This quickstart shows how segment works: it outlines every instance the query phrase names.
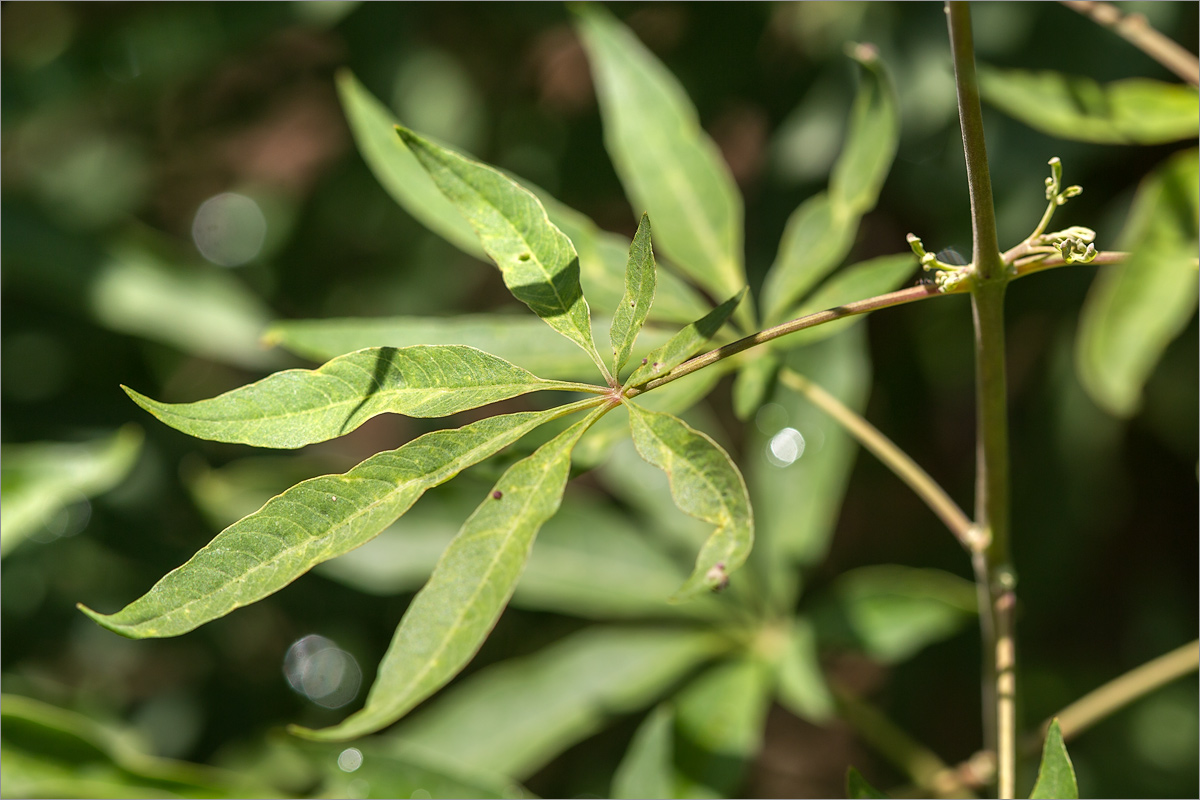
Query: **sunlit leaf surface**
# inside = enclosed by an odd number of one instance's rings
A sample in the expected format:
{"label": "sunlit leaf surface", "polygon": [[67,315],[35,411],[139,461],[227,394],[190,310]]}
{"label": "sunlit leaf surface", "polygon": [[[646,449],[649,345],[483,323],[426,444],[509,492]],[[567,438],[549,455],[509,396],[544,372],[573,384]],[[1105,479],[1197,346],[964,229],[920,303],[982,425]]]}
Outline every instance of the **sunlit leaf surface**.
{"label": "sunlit leaf surface", "polygon": [[648,215],[643,215],[630,249],[626,274],[626,289],[616,308],[610,329],[610,338],[613,350],[613,374],[618,375],[624,366],[653,303],[656,283],[656,267],[651,246],[651,231]]}
{"label": "sunlit leaf surface", "polygon": [[588,304],[582,293],[578,255],[570,240],[549,221],[545,209],[533,194],[497,170],[443,148],[398,125],[397,132],[440,190],[466,219],[479,237],[485,251],[500,269],[508,289],[557,331],[578,344],[603,372],[606,367],[594,347]]}
{"label": "sunlit leaf surface", "polygon": [[672,601],[682,601],[706,590],[721,589],[728,583],[730,574],[744,563],[752,546],[754,525],[748,494],[741,474],[726,452],[710,438],[673,415],[645,410],[634,403],[628,403],[634,442],[640,455],[668,475],[673,501],[684,512],[716,526],[699,553],[694,572],[673,597]]}
{"label": "sunlit leaf surface", "polygon": [[394,131],[397,121],[391,111],[370,93],[348,69],[342,69],[337,76],[338,92],[359,151],[377,179],[398,204],[429,229],[468,254],[486,261],[486,255],[472,227],[438,189],[425,170]]}
{"label": "sunlit leaf surface", "polygon": [[227,528],[185,564],[163,577],[148,593],[113,615],[102,615],[85,608],[84,612],[108,629],[133,638],[176,636],[276,592],[317,564],[347,552],[374,537],[414,503],[426,489],[450,479],[461,470],[492,455],[559,412],[552,410],[491,417],[458,429],[429,433],[395,450],[376,454],[343,475],[324,476],[304,481],[269,501],[262,509]]}
{"label": "sunlit leaf surface", "polygon": [[742,290],[700,319],[684,327],[670,338],[665,344],[649,353],[645,359],[645,363],[635,369],[626,383],[635,386],[648,381],[656,376],[663,375],[697,353],[701,347],[715,335],[730,317],[747,293],[746,288]]}
{"label": "sunlit leaf surface", "polygon": [[650,213],[660,251],[708,291],[724,298],[746,284],[742,264],[743,211],[741,196],[716,145],[700,127],[695,108],[675,78],[633,34],[598,5],[578,6],[580,32],[590,59],[603,119],[606,147],[635,209]]}
{"label": "sunlit leaf surface", "polygon": [[198,438],[275,448],[295,448],[345,435],[379,413],[397,413],[415,417],[440,417],[542,389],[578,389],[574,386],[541,379],[499,358],[471,347],[454,345],[422,345],[405,348],[372,348],[337,357],[316,370],[287,370],[207,400],[175,404],[158,402],[126,388],[132,399],[164,423]]}
{"label": "sunlit leaf surface", "polygon": [[1031,800],[1057,798],[1064,800],[1075,800],[1080,796],[1072,763],[1065,746],[1058,720],[1053,719],[1046,736],[1036,782],[1031,794]]}
{"label": "sunlit leaf surface", "polygon": [[558,509],[569,472],[572,449],[596,414],[574,425],[508,469],[464,525],[441,558],[428,582],[410,604],[380,665],[378,676],[363,708],[338,725],[317,731],[293,727],[298,735],[321,740],[347,740],[383,729],[397,720],[452,679],[476,653],[507,605],[527,560],[538,530]]}

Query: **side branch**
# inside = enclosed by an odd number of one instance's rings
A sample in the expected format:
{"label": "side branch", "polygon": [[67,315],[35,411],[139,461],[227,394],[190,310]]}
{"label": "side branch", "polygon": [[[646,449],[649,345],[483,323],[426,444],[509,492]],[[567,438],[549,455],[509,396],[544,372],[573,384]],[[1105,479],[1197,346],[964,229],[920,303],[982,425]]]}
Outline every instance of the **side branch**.
{"label": "side branch", "polygon": [[890,469],[921,498],[969,552],[977,548],[974,542],[974,527],[969,518],[938,483],[905,452],[870,423],[820,386],[786,366],[780,373],[780,382],[801,394],[832,417],[862,445]]}
{"label": "side branch", "polygon": [[1062,0],[1063,4],[1092,19],[1101,25],[1108,28],[1137,47],[1181,78],[1194,86],[1200,86],[1200,60],[1183,47],[1151,26],[1142,14],[1123,14],[1119,9],[1108,3],[1091,0]]}
{"label": "side branch", "polygon": [[798,331],[836,320],[921,300],[953,293],[940,291],[938,286],[931,285],[920,285],[890,293],[854,302],[801,317],[761,331],[688,360],[666,374],[630,390],[627,396],[631,397],[664,385],[724,359],[738,354],[756,346]]}

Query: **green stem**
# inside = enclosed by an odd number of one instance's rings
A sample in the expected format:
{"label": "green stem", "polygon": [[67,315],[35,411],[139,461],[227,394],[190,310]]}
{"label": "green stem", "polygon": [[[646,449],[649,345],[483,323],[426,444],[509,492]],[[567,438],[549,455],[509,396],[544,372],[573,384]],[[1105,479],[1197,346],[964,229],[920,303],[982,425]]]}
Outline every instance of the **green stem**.
{"label": "green stem", "polygon": [[779,377],[781,382],[803,395],[828,414],[913,490],[943,522],[967,549],[972,549],[974,526],[966,515],[938,483],[905,452],[870,423],[820,386],[788,367],[783,367]]}
{"label": "green stem", "polygon": [[671,382],[724,359],[734,356],[751,348],[797,331],[840,319],[947,294],[940,291],[938,287],[930,285],[920,285],[854,302],[801,317],[761,331],[693,358],[674,368],[668,373],[629,390],[625,396],[632,397]]}
{"label": "green stem", "polygon": [[946,4],[956,82],[958,107],[966,162],[973,228],[973,266],[980,279],[986,281],[1001,277],[1005,268],[1000,255],[989,169],[987,158],[978,83],[975,67],[970,13],[967,3],[962,0],[952,0]]}
{"label": "green stem", "polygon": [[1009,475],[1003,303],[1009,275],[999,250],[975,64],[969,7],[964,1],[954,0],[946,4],[971,205],[973,236],[973,255],[971,288],[976,347],[977,441],[976,521],[982,547],[973,560],[980,594],[980,616],[984,655],[983,717],[985,722],[985,745],[996,753],[998,797],[1015,797],[1016,768],[1015,597],[1009,538]]}

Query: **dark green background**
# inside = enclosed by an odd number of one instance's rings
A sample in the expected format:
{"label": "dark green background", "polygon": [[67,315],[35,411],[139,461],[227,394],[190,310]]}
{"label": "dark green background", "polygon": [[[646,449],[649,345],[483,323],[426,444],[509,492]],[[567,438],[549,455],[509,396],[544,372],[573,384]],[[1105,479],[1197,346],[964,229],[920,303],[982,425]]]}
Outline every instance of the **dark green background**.
{"label": "dark green background", "polygon": [[[98,322],[96,278],[114,242],[141,241],[180,275],[218,273],[241,284],[278,318],[458,313],[509,304],[497,274],[425,232],[384,194],[354,149],[333,89],[333,70],[346,65],[406,122],[543,186],[608,229],[631,236],[637,224],[606,155],[585,58],[558,4],[8,3],[2,8],[3,216],[3,443],[84,439],[135,420],[146,428],[146,450],[128,481],[93,502],[90,524],[74,537],[25,544],[3,561],[3,689],[134,726],[173,757],[222,761],[282,723],[328,724],[343,713],[321,711],[288,689],[280,668],[287,645],[307,632],[328,635],[357,656],[369,678],[408,599],[366,597],[320,576],[308,575],[282,593],[178,640],[131,642],[101,630],[75,611],[74,602],[114,611],[204,544],[217,530],[194,506],[183,481],[203,463],[216,467],[247,455],[246,448],[195,441],[153,422],[118,390],[121,382],[165,401],[204,398],[265,374],[185,352],[152,335],[134,336]],[[1148,383],[1144,410],[1127,423],[1108,417],[1082,395],[1070,358],[1076,323],[1094,269],[1080,266],[1021,281],[1008,292],[1014,544],[1021,579],[1019,629],[1025,719],[1034,723],[1093,687],[1197,636],[1197,334],[1194,319]],[[969,216],[943,13],[938,3],[633,4],[614,9],[681,80],[733,167],[746,198],[747,268],[756,287],[771,262],[787,215],[826,181],[855,85],[845,41],[873,41],[896,76],[905,116],[900,150],[877,209],[865,218],[852,260],[903,250],[910,230],[932,249],[970,250]],[[973,382],[969,302],[953,298],[877,313],[869,323],[876,377],[867,417],[908,451],[968,509],[973,492]],[[1047,158],[1062,156],[1068,181],[1086,187],[1060,220],[1098,228],[1101,248],[1115,240],[1138,180],[1178,148],[1089,145],[1055,140],[984,108],[1002,247],[1017,243],[1039,218]],[[1069,745],[1085,795],[1196,796],[1197,687],[1194,675],[1129,708]],[[829,670],[855,681],[900,724],[951,762],[979,748],[977,638],[970,630],[887,672],[849,654],[830,654]],[[994,65],[1067,71],[1105,81],[1134,76],[1175,79],[1147,56],[1068,9],[1051,3],[990,3],[975,8],[979,58]],[[921,503],[876,461],[860,455],[832,550],[817,583],[859,564],[897,563],[970,573],[960,550]],[[842,727],[820,732],[777,709],[746,794],[786,796],[836,792],[849,760],[883,786],[900,780]],[[204,199],[225,190],[267,197],[268,246],[261,258],[229,271],[204,262],[190,241],[192,215]],[[601,794],[637,720],[629,719],[568,752],[529,785],[546,796]],[[355,462],[422,429],[390,417],[304,455],[278,457],[294,480]],[[475,665],[532,650],[580,624],[570,618],[509,610]],[[1135,4],[1162,30],[1196,51],[1197,3]],[[724,383],[711,400],[733,441],[739,437]]]}

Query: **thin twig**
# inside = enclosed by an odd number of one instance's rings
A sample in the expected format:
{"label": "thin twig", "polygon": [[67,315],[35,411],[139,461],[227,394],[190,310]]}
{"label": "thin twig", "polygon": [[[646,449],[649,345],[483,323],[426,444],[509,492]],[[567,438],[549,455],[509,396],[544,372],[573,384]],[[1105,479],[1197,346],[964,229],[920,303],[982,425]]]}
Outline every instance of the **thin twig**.
{"label": "thin twig", "polygon": [[664,385],[707,366],[777,338],[831,321],[947,294],[934,285],[920,285],[847,304],[801,317],[761,331],[693,358],[676,367],[666,374],[630,390],[626,395],[631,397]]}
{"label": "thin twig", "polygon": [[[1026,755],[1036,755],[1041,748],[1051,719],[1058,718],[1064,740],[1069,741],[1086,731],[1096,723],[1167,684],[1197,670],[1200,665],[1200,639],[1150,661],[1114,679],[1077,700],[1051,716],[1036,730],[1022,737],[1020,748]],[[979,785],[987,780],[988,752],[981,750],[949,770],[956,775],[977,774],[981,779],[979,784],[972,780],[962,780],[968,785]]]}
{"label": "thin twig", "polygon": [[1125,14],[1111,4],[1092,0],[1062,0],[1063,4],[1092,19],[1101,25],[1108,28],[1137,47],[1181,78],[1194,86],[1200,86],[1200,60],[1183,47],[1151,26],[1143,15],[1134,13]]}
{"label": "thin twig", "polygon": [[[1200,641],[1194,641],[1136,668],[1105,684],[1072,703],[1054,716],[1058,718],[1064,739],[1070,739],[1121,708],[1168,683],[1197,670],[1200,665]],[[1039,743],[1049,725],[1048,719],[1039,732]]]}

